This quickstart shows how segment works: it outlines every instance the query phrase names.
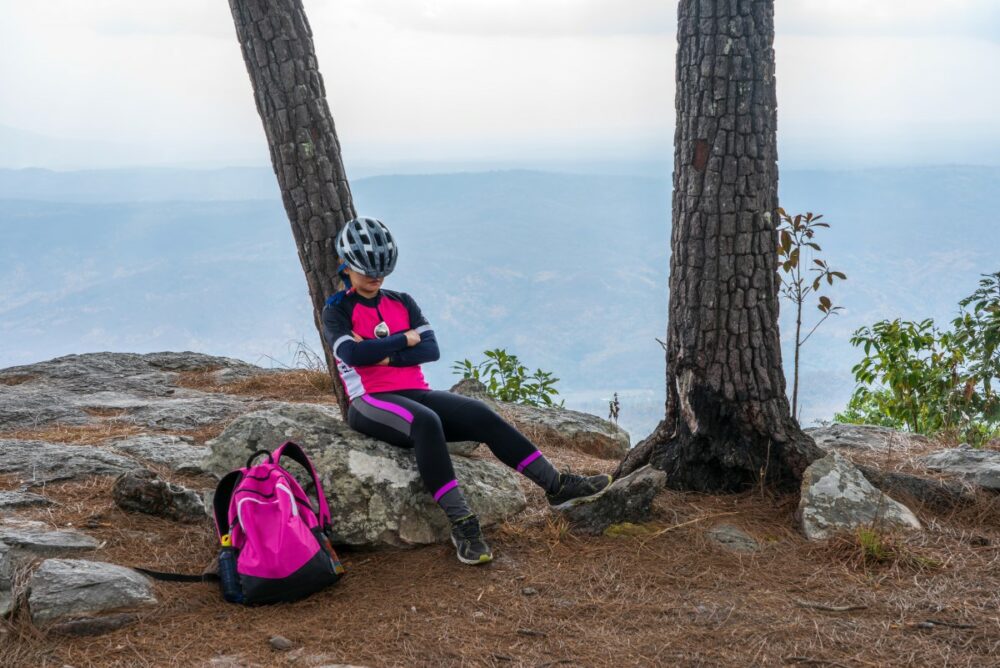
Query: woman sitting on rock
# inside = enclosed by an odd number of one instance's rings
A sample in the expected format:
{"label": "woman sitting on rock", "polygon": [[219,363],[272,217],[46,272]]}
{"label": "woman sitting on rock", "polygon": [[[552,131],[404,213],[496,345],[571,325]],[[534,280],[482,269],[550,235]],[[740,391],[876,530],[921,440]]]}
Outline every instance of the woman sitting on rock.
{"label": "woman sitting on rock", "polygon": [[492,552],[483,537],[478,519],[470,509],[456,479],[446,441],[483,441],[500,461],[528,477],[545,491],[550,506],[561,509],[598,497],[612,481],[609,475],[582,476],[558,472],[531,442],[481,401],[445,391],[430,390],[419,365],[439,359],[439,351],[434,332],[409,294],[380,289],[384,278],[393,271],[397,258],[397,246],[386,225],[372,218],[359,218],[348,222],[337,239],[337,250],[343,262],[339,270],[347,288],[329,298],[322,314],[325,336],[334,354],[349,402],[348,423],[353,429],[396,446],[414,449],[419,473],[427,488],[453,524],[451,534],[460,562],[478,565],[492,560]]}

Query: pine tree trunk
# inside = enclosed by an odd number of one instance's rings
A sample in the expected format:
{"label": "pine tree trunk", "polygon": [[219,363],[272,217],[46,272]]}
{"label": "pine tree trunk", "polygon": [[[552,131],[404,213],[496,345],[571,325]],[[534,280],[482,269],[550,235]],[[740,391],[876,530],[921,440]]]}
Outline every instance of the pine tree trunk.
{"label": "pine tree trunk", "polygon": [[787,489],[797,486],[807,465],[822,454],[790,415],[782,364],[778,325],[776,115],[773,40],[773,0],[679,0],[675,141],[665,419],[620,465],[619,474],[630,472],[647,461],[667,472],[671,487],[709,491],[736,491],[759,483],[764,476],[768,484]]}
{"label": "pine tree trunk", "polygon": [[256,104],[268,142],[272,164],[277,178],[314,308],[314,317],[337,398],[345,416],[347,403],[332,354],[323,336],[321,314],[326,298],[343,287],[336,271],[337,259],[334,240],[346,221],[356,217],[332,116],[325,97],[325,88],[319,70],[310,29],[301,0],[229,0],[246,67],[252,83]]}

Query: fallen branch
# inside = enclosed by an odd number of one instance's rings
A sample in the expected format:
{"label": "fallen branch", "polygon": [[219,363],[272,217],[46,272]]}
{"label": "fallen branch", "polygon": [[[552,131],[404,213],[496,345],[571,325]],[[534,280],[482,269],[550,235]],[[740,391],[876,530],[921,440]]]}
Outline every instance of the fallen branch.
{"label": "fallen branch", "polygon": [[843,612],[868,609],[868,605],[858,604],[840,606],[830,605],[794,599],[794,602],[801,607],[806,608],[829,612]]}
{"label": "fallen branch", "polygon": [[784,658],[784,661],[791,663],[807,664],[814,665],[825,665],[834,666],[840,668],[849,668],[844,664],[830,660],[820,659],[798,656],[790,656]]}
{"label": "fallen branch", "polygon": [[738,512],[734,511],[730,512],[718,513],[697,518],[684,522],[666,527],[653,533],[648,536],[650,538],[658,536],[670,531],[705,520],[717,517],[739,514]]}
{"label": "fallen branch", "polygon": [[942,626],[960,629],[973,629],[977,627],[973,624],[962,623],[954,622],[950,622],[939,620],[928,619],[915,625],[921,628],[932,628],[935,626]]}
{"label": "fallen branch", "polygon": [[520,635],[536,637],[546,637],[548,633],[532,629],[521,628],[516,631]]}

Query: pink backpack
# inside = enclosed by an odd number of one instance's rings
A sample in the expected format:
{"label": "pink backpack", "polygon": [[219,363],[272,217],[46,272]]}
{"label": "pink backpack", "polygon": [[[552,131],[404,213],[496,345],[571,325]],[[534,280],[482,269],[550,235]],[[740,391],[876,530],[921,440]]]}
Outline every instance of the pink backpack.
{"label": "pink backpack", "polygon": [[[222,547],[219,563],[219,575],[226,600],[251,604],[298,600],[336,582],[345,572],[329,540],[330,513],[318,476],[308,457],[296,443],[286,442],[271,453],[259,451],[250,456],[246,467],[229,473],[219,482],[213,502],[216,526]],[[314,507],[298,482],[280,464],[284,456],[303,466],[314,482],[318,508]],[[267,454],[267,459],[254,467],[253,461],[259,454]]]}

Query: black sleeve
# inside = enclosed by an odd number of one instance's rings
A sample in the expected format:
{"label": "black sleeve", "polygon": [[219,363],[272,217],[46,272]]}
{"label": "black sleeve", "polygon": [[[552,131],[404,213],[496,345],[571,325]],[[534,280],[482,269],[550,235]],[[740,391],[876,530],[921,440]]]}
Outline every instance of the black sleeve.
{"label": "black sleeve", "polygon": [[350,312],[350,305],[345,299],[338,303],[326,306],[322,314],[324,333],[327,341],[335,356],[351,366],[361,366],[374,365],[395,352],[406,348],[407,344],[405,333],[399,333],[380,339],[369,339],[358,342],[353,340]]}
{"label": "black sleeve", "polygon": [[419,334],[421,339],[420,343],[413,347],[405,348],[390,355],[389,362],[390,366],[412,366],[440,359],[440,353],[435,334],[412,297],[404,292],[399,294],[408,311],[411,328]]}

